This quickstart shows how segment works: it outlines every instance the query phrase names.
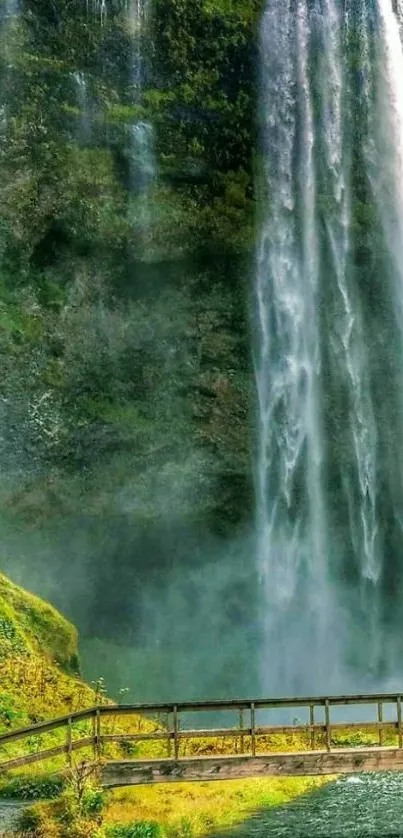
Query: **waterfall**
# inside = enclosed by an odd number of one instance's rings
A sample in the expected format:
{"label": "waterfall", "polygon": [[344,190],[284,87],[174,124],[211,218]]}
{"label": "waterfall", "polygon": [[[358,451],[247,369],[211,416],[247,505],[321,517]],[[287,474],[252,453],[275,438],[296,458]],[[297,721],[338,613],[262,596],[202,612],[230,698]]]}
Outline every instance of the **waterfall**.
{"label": "waterfall", "polygon": [[403,54],[400,28],[403,21],[403,13],[400,1],[396,6],[396,15],[389,0],[378,0],[378,8],[380,35],[381,84],[379,94],[378,124],[382,121],[378,128],[376,139],[378,146],[378,169],[373,176],[386,234],[398,277],[398,286],[396,290],[396,302],[400,326],[403,331],[403,295],[402,290],[403,274],[403,89],[401,81],[403,74]]}
{"label": "waterfall", "polygon": [[[274,683],[286,689],[292,682],[296,659],[306,658],[305,649],[319,653],[324,634],[325,599],[329,589],[325,582],[326,568],[322,560],[326,545],[325,513],[321,485],[323,451],[318,406],[320,395],[319,369],[318,274],[318,243],[315,215],[314,122],[308,63],[309,49],[308,2],[298,0],[296,15],[293,3],[269,0],[263,18],[261,40],[264,174],[269,210],[263,222],[257,262],[257,330],[256,373],[260,423],[257,480],[258,512],[258,551],[264,596],[265,654],[265,688]],[[310,611],[305,620],[302,612],[311,590]],[[290,642],[287,655],[283,655],[282,640],[286,635]]]}
{"label": "waterfall", "polygon": [[[403,379],[385,342],[376,332],[373,301],[380,292],[382,317],[387,317],[393,299],[393,322],[386,343],[400,346],[400,371],[403,358],[403,3],[390,0],[294,0],[266,0],[261,26],[261,131],[263,207],[256,261],[255,367],[259,417],[256,474],[258,560],[261,579],[264,658],[262,680],[263,691],[284,693],[347,688],[348,684],[395,676],[399,658],[388,655],[385,644],[392,620],[383,591],[392,580],[390,545],[397,551],[403,540],[403,464],[398,423],[394,442],[386,410],[390,404],[396,422],[403,416]],[[360,273],[356,215],[358,203],[372,208],[374,229],[385,240],[384,280]],[[374,243],[373,261],[382,259]]]}
{"label": "waterfall", "polygon": [[[134,225],[138,232],[141,242],[142,255],[147,256],[148,235],[150,230],[151,213],[150,202],[150,190],[156,177],[156,164],[154,150],[154,136],[152,127],[147,121],[134,119],[130,128],[129,144],[130,148],[130,170],[131,190],[134,198],[132,214]],[[144,54],[143,47],[144,29],[148,22],[149,4],[148,0],[131,0],[128,10],[130,27],[133,39],[131,78],[134,105],[142,107],[143,103],[144,75]]]}
{"label": "waterfall", "polygon": [[87,81],[84,72],[77,71],[71,74],[75,90],[75,99],[80,110],[78,125],[77,138],[82,144],[86,144],[91,139],[92,129],[92,118]]}
{"label": "waterfall", "polygon": [[349,503],[351,531],[356,553],[360,557],[362,577],[376,583],[380,571],[377,547],[376,494],[376,429],[373,414],[366,349],[363,334],[360,300],[352,281],[350,229],[351,231],[351,152],[346,138],[348,127],[345,109],[352,105],[346,85],[345,48],[344,40],[348,33],[348,18],[342,15],[336,0],[324,0],[322,17],[322,57],[319,74],[322,79],[324,149],[326,168],[326,189],[330,202],[324,217],[330,254],[330,262],[335,283],[333,351],[335,365],[340,365],[340,378],[345,381],[348,393],[349,429],[344,429],[351,436],[355,467],[345,471],[344,481]]}

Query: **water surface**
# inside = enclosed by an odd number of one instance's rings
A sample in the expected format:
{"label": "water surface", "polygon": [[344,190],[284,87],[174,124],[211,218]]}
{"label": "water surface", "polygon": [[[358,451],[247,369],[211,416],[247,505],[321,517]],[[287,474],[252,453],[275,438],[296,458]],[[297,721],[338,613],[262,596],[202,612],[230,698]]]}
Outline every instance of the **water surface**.
{"label": "water surface", "polygon": [[313,793],[304,795],[287,805],[260,812],[240,827],[229,831],[228,838],[354,838],[401,838],[403,834],[403,773],[384,772],[377,774],[367,774],[353,775],[330,783],[323,788]]}

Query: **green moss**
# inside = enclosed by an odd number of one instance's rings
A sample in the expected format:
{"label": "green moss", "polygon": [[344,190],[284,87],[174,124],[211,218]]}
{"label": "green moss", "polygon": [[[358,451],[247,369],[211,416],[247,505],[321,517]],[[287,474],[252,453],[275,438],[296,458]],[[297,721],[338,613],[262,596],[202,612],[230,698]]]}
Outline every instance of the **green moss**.
{"label": "green moss", "polygon": [[25,591],[14,584],[0,573],[0,656],[23,654],[29,655],[36,654],[46,655],[50,660],[56,662],[67,671],[77,671],[78,664],[77,643],[77,630],[51,606],[37,597]]}

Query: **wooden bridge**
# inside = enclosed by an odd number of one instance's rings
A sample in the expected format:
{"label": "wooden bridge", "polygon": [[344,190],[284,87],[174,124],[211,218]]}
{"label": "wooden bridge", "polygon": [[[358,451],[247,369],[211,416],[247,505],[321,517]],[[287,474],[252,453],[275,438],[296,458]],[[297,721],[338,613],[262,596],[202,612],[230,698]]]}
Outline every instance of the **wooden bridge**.
{"label": "wooden bridge", "polygon": [[167,704],[104,705],[73,713],[57,719],[42,722],[23,729],[5,732],[0,735],[0,774],[38,762],[47,763],[56,771],[75,764],[75,753],[80,752],[80,764],[99,770],[100,782],[106,787],[169,782],[224,780],[251,777],[295,775],[327,775],[386,770],[403,770],[402,696],[398,694],[380,694],[330,697],[211,701]]}

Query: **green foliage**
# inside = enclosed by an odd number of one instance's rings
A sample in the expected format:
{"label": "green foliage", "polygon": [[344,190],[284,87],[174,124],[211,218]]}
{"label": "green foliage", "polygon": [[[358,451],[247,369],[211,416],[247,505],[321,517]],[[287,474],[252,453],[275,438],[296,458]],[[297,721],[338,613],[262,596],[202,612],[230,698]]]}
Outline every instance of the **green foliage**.
{"label": "green foliage", "polygon": [[30,654],[39,648],[52,660],[58,663],[68,671],[77,671],[78,662],[77,657],[77,633],[74,627],[69,623],[52,607],[38,598],[20,589],[4,576],[0,575],[0,657],[12,653],[13,655]]}
{"label": "green foliage", "polygon": [[19,819],[19,829],[24,833],[36,833],[42,825],[43,819],[43,809],[39,806],[33,806],[23,811]]}
{"label": "green foliage", "polygon": [[[108,3],[108,16],[101,27],[99,15],[86,12],[86,2],[48,4],[42,0],[29,0],[8,38],[0,68],[8,82],[4,91],[7,126],[0,139],[0,361],[4,372],[0,386],[5,431],[0,442],[0,456],[12,475],[24,473],[24,480],[6,482],[0,512],[23,528],[51,527],[67,515],[81,515],[83,509],[99,518],[123,513],[138,529],[174,514],[225,534],[250,516],[252,489],[249,452],[247,316],[245,291],[253,242],[254,204],[252,166],[256,144],[255,111],[256,94],[255,59],[260,0],[155,0],[149,27],[140,46],[145,59],[143,92],[134,89],[132,71],[139,36],[128,23],[123,4]],[[152,125],[158,179],[141,190],[141,166],[133,148],[133,127],[141,121]],[[27,622],[41,620],[43,640],[52,657],[72,672],[78,668],[74,642],[67,660],[64,632],[48,632],[42,616],[27,614]],[[86,105],[78,91],[78,79],[85,82]]]}
{"label": "green foliage", "polygon": [[106,792],[102,788],[90,787],[85,790],[82,800],[82,814],[86,817],[99,816],[104,810],[106,803]]}
{"label": "green foliage", "polygon": [[108,826],[104,831],[105,838],[162,838],[163,834],[162,828],[158,823],[153,822],[144,821],[126,825],[118,825]]}
{"label": "green foliage", "polygon": [[18,722],[24,718],[24,715],[18,708],[16,696],[12,696],[7,693],[0,693],[0,719],[1,727],[14,726],[14,727],[18,726]]}
{"label": "green foliage", "polygon": [[42,800],[51,800],[57,798],[63,790],[64,784],[64,780],[59,777],[45,775],[27,777],[16,777],[2,783],[0,787],[0,797],[8,799],[16,799],[25,801]]}

